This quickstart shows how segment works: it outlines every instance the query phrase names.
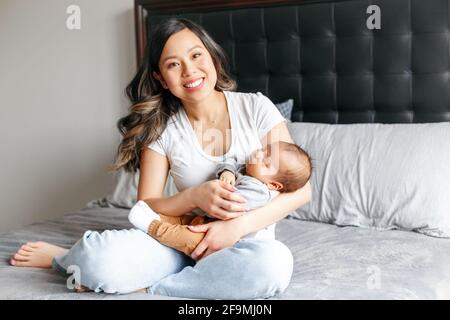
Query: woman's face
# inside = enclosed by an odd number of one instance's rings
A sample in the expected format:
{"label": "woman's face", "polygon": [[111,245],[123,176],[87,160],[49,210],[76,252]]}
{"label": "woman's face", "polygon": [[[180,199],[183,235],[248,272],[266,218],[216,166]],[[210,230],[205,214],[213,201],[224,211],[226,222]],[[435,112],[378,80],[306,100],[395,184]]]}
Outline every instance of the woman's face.
{"label": "woman's face", "polygon": [[202,101],[213,92],[217,81],[217,75],[212,58],[208,51],[202,42],[193,32],[186,28],[170,36],[163,49],[159,62],[160,76],[155,73],[153,74],[161,83],[163,87],[170,90],[170,92],[184,102],[196,103]]}

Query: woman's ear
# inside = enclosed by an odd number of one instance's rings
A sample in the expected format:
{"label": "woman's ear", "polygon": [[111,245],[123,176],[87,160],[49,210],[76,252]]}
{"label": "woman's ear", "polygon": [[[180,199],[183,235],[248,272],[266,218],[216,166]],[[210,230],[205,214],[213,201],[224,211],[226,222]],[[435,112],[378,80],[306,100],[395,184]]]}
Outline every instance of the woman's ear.
{"label": "woman's ear", "polygon": [[282,189],[283,188],[283,184],[276,181],[272,181],[267,184],[267,185],[269,189],[278,191]]}
{"label": "woman's ear", "polygon": [[168,89],[168,87],[164,80],[162,78],[157,72],[153,71],[152,73],[153,77],[159,81],[163,87],[164,89]]}

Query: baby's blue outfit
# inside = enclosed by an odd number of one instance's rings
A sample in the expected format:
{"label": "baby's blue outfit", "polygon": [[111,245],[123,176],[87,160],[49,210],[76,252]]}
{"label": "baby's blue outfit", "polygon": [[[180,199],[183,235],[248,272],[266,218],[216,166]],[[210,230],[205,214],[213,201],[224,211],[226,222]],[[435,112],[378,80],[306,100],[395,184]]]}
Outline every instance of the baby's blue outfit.
{"label": "baby's blue outfit", "polygon": [[[81,284],[97,292],[125,294],[144,288],[151,294],[198,299],[243,299],[266,298],[282,293],[288,287],[293,271],[293,256],[288,247],[274,238],[274,225],[254,233],[247,235],[232,246],[218,251],[196,262],[185,254],[164,245],[138,229],[95,231],[86,231],[81,239],[64,256],[54,257],[53,268],[68,276],[66,271],[71,264],[79,267]],[[236,173],[236,193],[246,198],[248,207],[253,208],[263,206],[277,194],[255,178],[240,174],[236,164],[227,162],[218,171],[226,169]]]}
{"label": "baby's blue outfit", "polygon": [[235,183],[235,188],[238,189],[234,193],[239,195],[243,197],[247,200],[246,204],[249,210],[264,206],[279,194],[279,191],[270,190],[267,185],[262,182],[254,177],[242,174],[244,170],[244,166],[239,164],[235,159],[231,158],[219,166],[216,175],[218,179],[221,173],[226,170],[234,174],[236,178]]}
{"label": "baby's blue outfit", "polygon": [[[244,170],[244,165],[239,164],[235,158],[229,158],[218,166],[216,173],[216,177],[219,178],[221,173],[226,170],[229,171],[235,175],[235,183],[234,187],[237,189],[234,193],[235,194],[243,197],[248,201],[244,204],[249,211],[265,205],[278,195],[279,195],[279,191],[271,190],[264,183],[254,177],[243,174]],[[257,232],[246,235],[243,239],[252,238],[256,238],[260,239],[264,238],[269,239],[275,239],[275,223]],[[205,215],[211,217],[201,209],[198,208],[192,211],[198,215]]]}

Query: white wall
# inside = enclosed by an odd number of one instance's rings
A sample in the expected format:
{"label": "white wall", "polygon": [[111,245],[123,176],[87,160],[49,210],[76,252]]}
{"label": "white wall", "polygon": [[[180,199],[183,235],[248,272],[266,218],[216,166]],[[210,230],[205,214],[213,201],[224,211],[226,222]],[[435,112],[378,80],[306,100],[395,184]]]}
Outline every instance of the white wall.
{"label": "white wall", "polygon": [[[82,208],[90,200],[101,197],[112,191],[113,175],[106,173],[106,166],[112,162],[120,137],[116,125],[117,120],[126,113],[129,103],[124,94],[124,89],[136,70],[133,7],[133,0],[0,0],[0,232],[10,230],[27,224],[61,216],[65,213]],[[66,28],[67,13],[66,8],[73,4],[81,7],[81,30],[70,30]]]}

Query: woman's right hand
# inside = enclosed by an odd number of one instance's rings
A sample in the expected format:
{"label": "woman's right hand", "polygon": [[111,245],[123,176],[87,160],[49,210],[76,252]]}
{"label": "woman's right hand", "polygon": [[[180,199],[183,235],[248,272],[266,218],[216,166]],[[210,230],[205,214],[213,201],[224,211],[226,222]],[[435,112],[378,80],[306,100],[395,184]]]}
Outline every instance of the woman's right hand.
{"label": "woman's right hand", "polygon": [[217,219],[224,220],[235,218],[242,215],[246,210],[245,204],[247,200],[243,197],[232,193],[237,189],[227,183],[216,179],[214,180],[208,181],[193,189],[193,199],[195,206],[201,209]]}

